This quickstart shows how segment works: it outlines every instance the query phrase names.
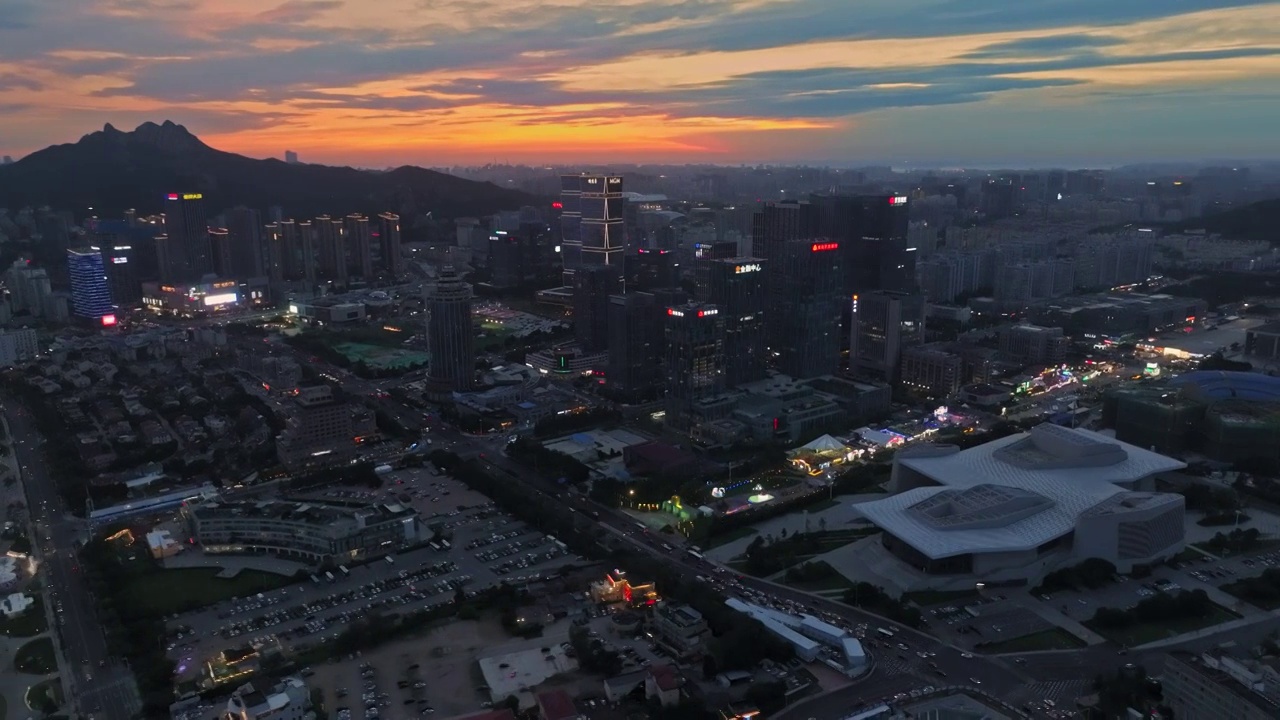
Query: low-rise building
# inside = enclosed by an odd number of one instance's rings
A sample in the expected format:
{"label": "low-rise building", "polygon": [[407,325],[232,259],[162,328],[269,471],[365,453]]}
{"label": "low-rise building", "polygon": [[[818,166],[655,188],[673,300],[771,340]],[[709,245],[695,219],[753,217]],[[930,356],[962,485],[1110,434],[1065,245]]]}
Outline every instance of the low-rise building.
{"label": "low-rise building", "polygon": [[235,720],[304,720],[310,708],[310,694],[302,679],[290,677],[285,679],[266,692],[258,690],[253,683],[248,683],[235,690],[227,704],[227,716]]}
{"label": "low-rise building", "polygon": [[418,535],[418,517],[414,509],[393,503],[355,506],[317,501],[298,502],[254,500],[237,501],[213,500],[182,508],[193,536],[207,554],[273,554],[317,563],[355,561],[416,540]]}
{"label": "low-rise building", "polygon": [[689,606],[665,602],[654,605],[651,623],[655,643],[671,652],[678,659],[693,657],[701,654],[710,631],[705,620],[698,611]]}
{"label": "low-rise building", "polygon": [[1269,697],[1265,684],[1231,672],[1222,659],[1208,655],[1199,656],[1185,652],[1174,652],[1165,657],[1162,679],[1164,699],[1179,720],[1218,720],[1224,718],[1235,720],[1273,720],[1280,715],[1280,705],[1276,701],[1273,688]]}

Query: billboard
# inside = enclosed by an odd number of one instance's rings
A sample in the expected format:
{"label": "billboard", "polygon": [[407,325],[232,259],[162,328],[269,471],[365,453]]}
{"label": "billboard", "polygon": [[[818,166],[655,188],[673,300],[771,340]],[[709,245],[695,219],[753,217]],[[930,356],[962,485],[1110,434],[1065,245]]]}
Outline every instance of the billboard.
{"label": "billboard", "polygon": [[233,303],[237,302],[238,296],[236,292],[211,295],[207,295],[203,297],[203,304],[206,306],[215,306]]}

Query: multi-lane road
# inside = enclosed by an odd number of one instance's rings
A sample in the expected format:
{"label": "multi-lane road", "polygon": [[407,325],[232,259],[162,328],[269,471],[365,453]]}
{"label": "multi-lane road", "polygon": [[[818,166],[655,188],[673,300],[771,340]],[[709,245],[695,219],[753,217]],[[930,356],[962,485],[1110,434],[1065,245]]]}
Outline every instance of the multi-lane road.
{"label": "multi-lane road", "polygon": [[28,414],[21,406],[9,401],[4,408],[35,532],[33,546],[43,574],[46,606],[52,608],[62,656],[66,662],[63,680],[65,694],[83,718],[92,716],[96,720],[128,720],[140,709],[135,682],[129,669],[110,656],[105,637],[96,617],[94,602],[80,568],[77,555],[78,541],[84,534],[83,524],[70,516],[54,483],[45,471],[41,445],[43,441]]}

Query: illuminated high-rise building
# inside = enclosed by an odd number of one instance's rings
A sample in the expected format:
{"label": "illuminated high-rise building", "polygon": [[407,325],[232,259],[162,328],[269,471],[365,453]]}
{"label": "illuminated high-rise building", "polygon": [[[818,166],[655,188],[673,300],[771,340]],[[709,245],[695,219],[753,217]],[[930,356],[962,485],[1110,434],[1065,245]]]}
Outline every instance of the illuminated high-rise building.
{"label": "illuminated high-rise building", "polygon": [[377,244],[380,250],[380,260],[383,270],[393,277],[400,277],[404,273],[401,241],[400,216],[394,213],[386,212],[377,216]]}
{"label": "illuminated high-rise building", "polygon": [[809,201],[817,210],[818,236],[841,243],[842,263],[845,269],[844,290],[846,294],[864,294],[876,291],[908,292],[915,288],[916,250],[908,242],[909,218],[909,198],[903,195],[813,195]]}
{"label": "illuminated high-rise building", "polygon": [[697,422],[697,408],[699,401],[720,394],[724,389],[724,322],[716,306],[700,303],[690,303],[667,308],[665,339],[667,389],[665,403],[665,423],[681,432],[691,429]]}
{"label": "illuminated high-rise building", "polygon": [[794,378],[803,379],[834,373],[838,370],[841,351],[840,324],[844,301],[840,246],[838,242],[797,239],[779,243],[772,250],[775,256],[765,268],[769,283],[768,324],[769,347],[781,372]]}
{"label": "illuminated high-rise building", "polygon": [[731,387],[763,378],[766,372],[768,302],[765,261],[758,258],[740,257],[706,261],[704,300],[716,306],[724,322],[725,385]]}
{"label": "illuminated high-rise building", "polygon": [[346,238],[346,244],[351,255],[351,261],[359,275],[365,282],[370,282],[375,276],[373,260],[372,241],[369,219],[365,215],[353,214],[347,216],[344,220],[344,227]]}
{"label": "illuminated high-rise building", "polygon": [[623,184],[621,176],[585,175],[564,175],[561,179],[561,251],[563,260],[566,286],[571,284],[571,275],[578,267],[586,265],[602,265],[617,266],[621,271],[625,250],[625,200],[622,194]]}
{"label": "illuminated high-rise building", "polygon": [[160,260],[160,281],[171,283],[185,283],[198,281],[213,271],[213,266],[205,207],[202,194],[196,193],[170,193],[166,196],[164,219],[165,232],[163,240],[157,238],[157,253]]}
{"label": "illuminated high-rise building", "polygon": [[287,251],[281,222],[273,222],[266,225],[263,230],[263,236],[266,242],[267,256],[267,275],[272,284],[281,284],[287,277]]}
{"label": "illuminated high-rise building", "polygon": [[436,281],[425,288],[425,306],[427,314],[427,333],[429,356],[429,378],[434,384],[446,386],[455,391],[467,391],[472,388],[475,372],[474,331],[471,318],[472,288],[458,274],[452,266],[443,266]]}
{"label": "illuminated high-rise building", "polygon": [[[70,296],[73,313],[78,317],[106,324],[114,324],[114,310],[102,254],[98,248],[67,249],[67,262],[70,280]],[[103,318],[110,318],[109,322]]]}

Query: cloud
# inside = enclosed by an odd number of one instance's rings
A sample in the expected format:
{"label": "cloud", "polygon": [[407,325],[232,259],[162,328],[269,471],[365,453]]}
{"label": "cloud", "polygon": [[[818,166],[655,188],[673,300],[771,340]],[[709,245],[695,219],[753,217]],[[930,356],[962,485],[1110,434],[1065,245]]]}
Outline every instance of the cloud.
{"label": "cloud", "polygon": [[[63,110],[66,118],[182,117],[196,133],[213,133],[230,148],[249,151],[312,138],[327,152],[381,152],[395,143],[416,152],[576,152],[574,144],[629,152],[757,153],[759,141],[790,151],[873,126],[863,117],[912,116],[921,108],[948,107],[928,117],[946,129],[950,113],[998,113],[1003,105],[1035,97],[1046,103],[1106,103],[1126,96],[1162,102],[1252,102],[1242,83],[1280,81],[1274,29],[1280,22],[1277,5],[1247,0],[1035,0],[658,0],[379,0],[376,6],[352,0],[218,0],[81,0],[77,13],[32,0],[0,0],[0,90],[23,109],[0,119],[0,137],[56,142],[70,120],[49,121]],[[1038,131],[1051,134],[1057,116],[1046,110]],[[29,29],[10,33],[5,23]]]}

